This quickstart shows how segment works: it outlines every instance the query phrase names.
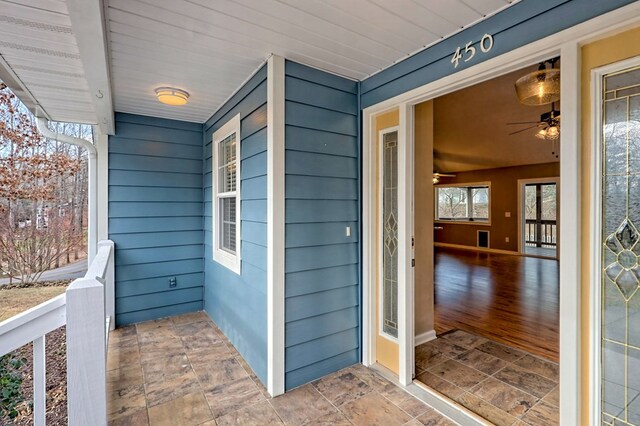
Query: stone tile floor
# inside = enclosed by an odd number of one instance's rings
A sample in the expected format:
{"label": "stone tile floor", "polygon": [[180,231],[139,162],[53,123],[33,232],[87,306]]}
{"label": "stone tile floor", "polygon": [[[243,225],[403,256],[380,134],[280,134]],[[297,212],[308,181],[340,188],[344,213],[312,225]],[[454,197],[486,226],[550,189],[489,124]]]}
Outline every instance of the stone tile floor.
{"label": "stone tile floor", "polygon": [[430,425],[446,426],[455,424],[375,372],[360,365],[350,367],[298,388],[276,398],[270,398],[264,387],[241,356],[205,313],[199,312],[139,324],[115,330],[110,336],[107,366],[108,417],[110,425],[265,425],[276,424],[299,425]]}
{"label": "stone tile floor", "polygon": [[558,364],[532,355],[520,350],[459,330],[454,330],[441,335],[436,339],[416,347],[416,368],[417,380],[446,396],[493,423],[499,426],[516,426],[533,425],[550,426],[559,424],[559,373]]}

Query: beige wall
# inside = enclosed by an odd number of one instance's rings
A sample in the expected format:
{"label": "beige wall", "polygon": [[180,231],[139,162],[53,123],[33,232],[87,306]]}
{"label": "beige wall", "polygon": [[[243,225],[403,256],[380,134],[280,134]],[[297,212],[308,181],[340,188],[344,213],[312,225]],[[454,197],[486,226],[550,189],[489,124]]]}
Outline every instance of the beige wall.
{"label": "beige wall", "polygon": [[[435,242],[477,247],[477,230],[490,230],[490,248],[518,252],[518,179],[525,179],[555,177],[559,177],[559,163],[540,164],[473,171],[457,173],[454,178],[442,178],[440,184],[452,184],[486,182],[491,182],[490,206],[491,210],[491,225],[479,225],[444,223],[437,224],[444,229],[435,231]],[[423,213],[417,213],[416,218],[422,218]],[[545,143],[535,139],[532,143]],[[510,212],[510,217],[505,217],[505,212]],[[509,242],[504,241],[508,236]]]}
{"label": "beige wall", "polygon": [[[591,116],[590,75],[591,69],[640,55],[640,27],[584,46],[581,51],[582,65],[581,93],[582,105],[582,153],[581,220],[582,236],[590,235],[589,220],[590,222],[591,184],[590,162],[591,158]],[[589,389],[589,382],[590,342],[591,336],[589,304],[590,300],[590,250],[588,238],[583,238],[581,242],[582,275],[581,282],[581,348],[582,358],[581,363],[583,383],[581,396],[582,404],[582,418],[584,425],[588,421],[590,408]]]}
{"label": "beige wall", "polygon": [[433,100],[416,105],[414,112],[415,134],[415,142],[414,151],[415,157],[414,178],[415,182],[414,193],[414,235],[415,241],[414,254],[416,261],[414,272],[415,324],[415,334],[419,335],[434,329],[434,316],[433,307],[434,303],[433,270],[433,216],[434,212],[433,205],[434,200],[432,179],[433,139],[434,132],[433,117]]}

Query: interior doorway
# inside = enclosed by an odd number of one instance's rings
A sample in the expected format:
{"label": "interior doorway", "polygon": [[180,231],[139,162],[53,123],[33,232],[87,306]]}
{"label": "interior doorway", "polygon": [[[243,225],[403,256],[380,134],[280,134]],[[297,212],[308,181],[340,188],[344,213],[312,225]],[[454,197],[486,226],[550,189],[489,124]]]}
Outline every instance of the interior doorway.
{"label": "interior doorway", "polygon": [[551,258],[558,258],[559,236],[559,197],[560,191],[558,178],[545,178],[543,179],[531,179],[519,180],[518,205],[519,233],[519,252],[524,255]]}

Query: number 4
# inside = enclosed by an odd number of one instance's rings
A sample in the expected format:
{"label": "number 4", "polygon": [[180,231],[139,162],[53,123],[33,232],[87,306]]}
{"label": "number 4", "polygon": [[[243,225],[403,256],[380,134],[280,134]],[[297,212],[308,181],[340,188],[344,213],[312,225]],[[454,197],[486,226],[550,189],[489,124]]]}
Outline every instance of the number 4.
{"label": "number 4", "polygon": [[460,59],[462,59],[461,49],[462,48],[458,47],[451,60],[451,63],[454,64],[454,68],[458,68],[457,67],[459,63]]}
{"label": "number 4", "polygon": [[471,41],[467,43],[465,47],[465,53],[470,52],[470,55],[463,61],[466,62],[470,60],[475,56],[476,52],[476,48],[472,46],[473,42]]}

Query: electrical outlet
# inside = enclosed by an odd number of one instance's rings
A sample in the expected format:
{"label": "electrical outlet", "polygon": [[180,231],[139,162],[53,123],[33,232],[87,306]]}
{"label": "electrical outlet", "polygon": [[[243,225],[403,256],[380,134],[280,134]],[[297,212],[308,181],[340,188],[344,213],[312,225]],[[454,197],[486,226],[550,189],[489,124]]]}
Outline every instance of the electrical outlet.
{"label": "electrical outlet", "polygon": [[505,217],[510,218],[511,216],[511,212],[505,212]]}
{"label": "electrical outlet", "polygon": [[505,242],[508,243],[510,242],[510,238],[509,237],[505,237]]}
{"label": "electrical outlet", "polygon": [[177,278],[175,277],[171,277],[173,278],[169,278],[169,286],[170,288],[174,288],[177,287]]}

